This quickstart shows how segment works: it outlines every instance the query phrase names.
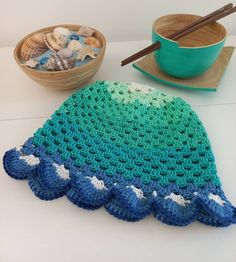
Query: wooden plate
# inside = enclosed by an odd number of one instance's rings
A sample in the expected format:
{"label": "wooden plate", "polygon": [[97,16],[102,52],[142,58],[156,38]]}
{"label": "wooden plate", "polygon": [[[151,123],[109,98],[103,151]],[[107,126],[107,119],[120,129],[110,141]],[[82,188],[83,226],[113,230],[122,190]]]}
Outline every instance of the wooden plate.
{"label": "wooden plate", "polygon": [[179,87],[199,90],[210,91],[216,91],[218,85],[224,73],[234,51],[235,47],[224,47],[221,53],[216,61],[211,68],[201,75],[193,78],[183,79],[170,76],[161,71],[155,61],[153,54],[148,55],[144,57],[144,58],[133,64],[133,67],[144,74],[160,82],[164,83],[168,85]]}

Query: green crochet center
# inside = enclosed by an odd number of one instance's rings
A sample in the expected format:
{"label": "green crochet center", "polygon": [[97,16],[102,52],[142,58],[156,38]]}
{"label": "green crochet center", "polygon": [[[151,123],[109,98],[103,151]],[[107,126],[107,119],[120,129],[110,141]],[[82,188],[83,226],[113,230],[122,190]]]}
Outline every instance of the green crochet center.
{"label": "green crochet center", "polygon": [[73,94],[34,135],[33,140],[34,145],[43,147],[48,155],[59,154],[62,160],[72,160],[75,166],[80,167],[88,164],[93,172],[102,171],[109,176],[119,175],[127,179],[140,178],[141,182],[147,184],[156,179],[163,186],[174,183],[181,187],[185,187],[189,182],[199,186],[203,186],[210,180],[217,185],[221,185],[216,173],[214,158],[207,135],[200,121],[189,105],[179,98],[167,95],[152,88],[135,84],[104,81],[99,81]]}

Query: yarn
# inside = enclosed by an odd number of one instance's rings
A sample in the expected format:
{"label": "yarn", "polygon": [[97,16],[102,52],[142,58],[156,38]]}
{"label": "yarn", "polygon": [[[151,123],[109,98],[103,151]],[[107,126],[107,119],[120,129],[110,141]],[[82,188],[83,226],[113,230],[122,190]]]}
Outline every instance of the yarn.
{"label": "yarn", "polygon": [[167,224],[181,226],[187,225],[196,220],[209,225],[218,226],[227,226],[236,222],[236,210],[228,200],[222,190],[208,136],[201,122],[196,114],[186,102],[179,98],[165,94],[151,87],[132,83],[126,83],[107,81],[98,81],[76,92],[69,98],[62,105],[42,127],[20,147],[9,150],[4,157],[4,167],[9,176],[18,179],[28,179],[30,187],[36,196],[44,200],[51,200],[66,195],[71,202],[80,207],[91,210],[104,206],[107,211],[118,218],[130,221],[137,221],[152,213],[159,220]]}

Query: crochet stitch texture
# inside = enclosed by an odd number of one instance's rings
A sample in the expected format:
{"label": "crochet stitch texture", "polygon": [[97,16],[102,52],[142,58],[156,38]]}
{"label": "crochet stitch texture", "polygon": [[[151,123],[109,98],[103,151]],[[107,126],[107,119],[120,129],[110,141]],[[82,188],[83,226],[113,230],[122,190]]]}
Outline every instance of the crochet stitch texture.
{"label": "crochet stitch texture", "polygon": [[218,226],[227,226],[236,222],[236,209],[226,198],[221,188],[216,169],[214,158],[205,129],[195,113],[188,104],[178,97],[167,95],[151,87],[136,84],[106,81],[98,81],[76,92],[67,100],[60,107],[44,125],[20,147],[9,150],[4,157],[4,168],[11,177],[18,179],[28,179],[29,185],[36,196],[44,200],[51,200],[66,195],[69,200],[79,207],[93,210],[103,205],[108,212],[118,218],[130,221],[137,221],[152,213],[159,220],[170,225],[184,226],[196,220],[209,225]]}

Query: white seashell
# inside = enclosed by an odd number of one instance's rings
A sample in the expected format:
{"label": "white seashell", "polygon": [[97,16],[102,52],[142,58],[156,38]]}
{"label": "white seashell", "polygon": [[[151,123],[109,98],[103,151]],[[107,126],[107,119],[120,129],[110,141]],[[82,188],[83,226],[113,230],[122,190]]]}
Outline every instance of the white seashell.
{"label": "white seashell", "polygon": [[44,41],[45,43],[49,49],[55,52],[60,50],[64,48],[65,47],[67,42],[67,38],[63,35],[57,32],[51,32],[53,33],[48,33],[44,35]]}
{"label": "white seashell", "polygon": [[85,26],[83,26],[79,29],[78,34],[80,36],[88,37],[93,35],[94,34],[94,30],[89,27]]}
{"label": "white seashell", "polygon": [[74,51],[78,51],[82,46],[80,42],[76,40],[71,40],[68,45],[67,48],[68,48]]}
{"label": "white seashell", "polygon": [[37,59],[31,59],[27,61],[22,65],[25,66],[32,68],[35,68],[39,63]]}
{"label": "white seashell", "polygon": [[94,59],[96,56],[94,55],[96,55],[93,51],[93,49],[89,46],[85,46],[87,47],[82,47],[79,51],[77,56],[76,59],[79,60],[83,61],[88,55],[89,57]]}
{"label": "white seashell", "polygon": [[63,58],[68,58],[72,57],[73,53],[73,51],[72,50],[68,48],[65,48],[60,50],[56,53],[59,55]]}
{"label": "white seashell", "polygon": [[62,27],[58,27],[56,28],[52,31],[63,35],[66,37],[67,37],[71,34],[70,33],[69,29]]}
{"label": "white seashell", "polygon": [[45,69],[49,70],[50,71],[61,71],[70,69],[74,66],[74,62],[76,62],[72,59],[65,59],[60,56],[57,54],[53,54],[53,56],[52,54],[45,65],[44,64]]}

